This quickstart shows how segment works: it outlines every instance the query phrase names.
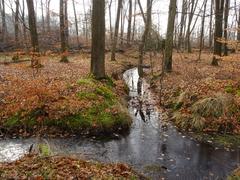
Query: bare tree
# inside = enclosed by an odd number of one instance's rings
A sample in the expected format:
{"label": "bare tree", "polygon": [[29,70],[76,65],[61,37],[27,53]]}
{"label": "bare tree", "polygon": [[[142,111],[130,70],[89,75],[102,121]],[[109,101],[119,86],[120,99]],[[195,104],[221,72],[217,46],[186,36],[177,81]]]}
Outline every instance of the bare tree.
{"label": "bare tree", "polygon": [[51,0],[46,0],[46,18],[47,30],[49,34],[51,30],[50,27],[50,4]]}
{"label": "bare tree", "polygon": [[2,37],[1,37],[3,42],[5,42],[6,41],[7,31],[6,17],[5,10],[5,0],[2,0],[2,13],[1,11],[2,19]]}
{"label": "bare tree", "polygon": [[138,70],[139,76],[142,77],[143,75],[143,60],[144,52],[144,48],[149,37],[150,32],[151,28],[152,18],[151,19],[152,9],[152,4],[153,0],[147,0],[147,16],[146,20],[144,33],[143,33],[141,42],[139,46],[139,55]]}
{"label": "bare tree", "polygon": [[115,56],[116,48],[118,40],[118,36],[119,28],[120,17],[122,6],[122,0],[118,0],[117,16],[116,18],[115,27],[114,35],[112,44],[111,57],[111,61],[115,61],[116,60]]}
{"label": "bare tree", "polygon": [[212,65],[217,66],[218,64],[219,56],[221,56],[222,50],[222,43],[220,42],[222,38],[223,28],[222,26],[223,16],[224,0],[215,0],[215,24],[214,41],[214,54],[212,62]]}
{"label": "bare tree", "polygon": [[15,33],[15,42],[17,47],[19,44],[19,0],[16,0],[15,3],[16,8],[15,13],[15,21],[14,25]]}
{"label": "bare tree", "polygon": [[100,79],[105,77],[105,1],[99,0],[93,0],[92,3],[93,3],[92,12],[92,43],[91,62],[91,72],[95,77],[96,79]]}
{"label": "bare tree", "polygon": [[202,19],[201,29],[200,42],[199,53],[198,60],[202,59],[201,58],[201,55],[202,49],[204,45],[204,36],[203,38],[204,33],[205,19],[206,12],[207,0],[204,0],[204,7]]}
{"label": "bare tree", "polygon": [[28,12],[29,28],[31,37],[31,41],[32,47],[34,52],[39,52],[38,33],[37,35],[37,33],[36,20],[34,8],[33,0],[27,0],[26,3],[27,1]]}
{"label": "bare tree", "polygon": [[61,44],[61,48],[62,56],[60,62],[68,62],[68,60],[65,52],[66,52],[68,48],[67,43],[67,38],[65,26],[65,15],[64,10],[65,12],[64,4],[64,0],[60,0],[60,13],[59,11],[60,17],[60,34]]}
{"label": "bare tree", "polygon": [[78,27],[78,23],[76,11],[75,4],[75,0],[72,0],[74,14],[75,22],[75,27],[77,38],[77,44],[79,49],[80,47],[79,34],[78,30],[79,32]]}
{"label": "bare tree", "polygon": [[225,39],[224,48],[224,55],[227,56],[228,54],[227,42],[226,42],[228,39],[228,29],[227,31],[228,26],[228,22],[229,10],[230,0],[225,0],[224,15],[224,41]]}
{"label": "bare tree", "polygon": [[129,46],[130,43],[131,33],[131,29],[132,25],[131,27],[132,23],[132,0],[129,0],[129,7],[128,20],[128,24],[127,39],[127,43]]}
{"label": "bare tree", "polygon": [[213,49],[212,48],[213,36],[213,32],[212,28],[213,24],[212,26],[213,12],[213,10],[214,0],[211,0],[210,12],[210,16],[209,29],[209,48]]}
{"label": "bare tree", "polygon": [[176,0],[170,0],[169,10],[168,19],[167,33],[165,45],[165,49],[164,66],[164,71],[169,72],[173,71],[172,70],[172,60],[173,44],[173,40],[174,26],[175,22],[176,8]]}
{"label": "bare tree", "polygon": [[187,0],[183,0],[182,3],[182,8],[181,17],[180,26],[180,30],[178,40],[178,49],[182,49],[181,48],[183,42],[183,40],[184,34],[183,36],[184,31],[182,30],[184,30],[184,26],[186,23],[187,6]]}

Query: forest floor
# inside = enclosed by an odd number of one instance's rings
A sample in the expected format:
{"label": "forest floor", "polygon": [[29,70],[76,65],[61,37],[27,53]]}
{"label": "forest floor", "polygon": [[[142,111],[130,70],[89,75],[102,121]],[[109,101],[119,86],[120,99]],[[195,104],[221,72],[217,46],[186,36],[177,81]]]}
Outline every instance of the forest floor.
{"label": "forest floor", "polygon": [[[59,63],[60,55],[54,54],[38,57],[43,67],[36,69],[31,68],[29,61],[12,63],[12,54],[1,54],[0,59],[0,111],[1,137],[10,132],[13,136],[22,136],[27,137],[33,135],[43,134],[47,132],[53,136],[68,136],[79,130],[76,126],[83,127],[89,131],[98,129],[95,133],[106,129],[119,130],[119,128],[130,127],[131,122],[127,117],[126,110],[120,97],[126,96],[126,87],[120,76],[127,69],[137,65],[138,55],[137,51],[130,50],[122,54],[117,54],[117,62],[111,62],[108,53],[106,57],[106,71],[109,78],[98,83],[89,75],[90,63],[90,54],[86,53],[74,54],[69,55],[70,63]],[[145,70],[145,76],[151,84],[151,88],[159,97],[159,105],[163,110],[163,117],[167,120],[172,120],[180,130],[187,132],[193,132],[194,136],[200,140],[210,143],[221,144],[225,146],[240,146],[240,55],[234,54],[221,60],[218,67],[210,66],[212,55],[207,52],[203,53],[201,61],[197,61],[197,53],[188,54],[175,52],[173,58],[173,72],[161,75],[162,55],[153,56],[151,62],[148,54],[145,55],[144,64],[151,67]],[[11,163],[0,163],[0,177],[16,177],[24,179],[30,176],[40,179],[47,177],[68,177],[73,176],[86,178],[91,176],[97,179],[113,177],[117,179],[134,179],[137,175],[127,165],[121,164],[111,165],[85,161],[69,157],[43,157],[36,155],[29,155]],[[68,127],[63,132],[53,128],[55,126]],[[21,55],[20,59],[29,60],[29,56]],[[45,120],[55,119],[55,122],[44,123]],[[45,167],[48,168],[48,174],[41,174],[46,171]],[[71,117],[62,119],[67,123],[58,120],[64,117]],[[77,114],[80,110],[84,116]],[[76,122],[75,119],[80,119],[81,123]],[[102,117],[97,120],[93,117]],[[62,170],[61,163],[65,164]],[[119,120],[113,122],[114,118]],[[50,125],[50,129],[45,126]]]}
{"label": "forest floor", "polygon": [[33,179],[37,180],[50,179],[54,180],[55,179],[133,179],[131,180],[140,179],[144,179],[141,176],[132,170],[132,168],[127,165],[123,164],[105,164],[91,161],[81,160],[77,159],[73,157],[53,156],[42,156],[30,154],[25,156],[19,160],[13,162],[7,163],[0,163],[0,179]]}
{"label": "forest floor", "polygon": [[[90,53],[72,54],[69,55],[70,63],[59,63],[60,56],[56,54],[49,54],[45,56],[37,57],[43,67],[37,69],[30,67],[30,57],[23,54],[19,56],[20,62],[12,62],[13,54],[9,53],[7,54],[2,54],[0,60],[0,130],[0,136],[8,135],[15,136],[27,136],[46,133],[55,136],[59,136],[77,133],[88,134],[112,133],[118,131],[128,130],[131,124],[131,120],[125,107],[122,98],[126,93],[126,86],[120,77],[122,73],[129,66],[129,60],[120,54],[118,57],[122,61],[114,62],[106,61],[106,71],[109,78],[100,82],[95,80],[89,75],[90,70]],[[138,61],[134,60],[130,62],[133,64]],[[115,77],[116,80],[112,79],[111,76]]]}
{"label": "forest floor", "polygon": [[[236,146],[240,147],[240,54],[230,54],[229,56],[223,57],[219,63],[219,66],[211,66],[212,54],[209,52],[204,52],[200,61],[197,61],[198,57],[198,53],[177,53],[175,52],[173,56],[173,71],[170,73],[165,73],[161,77],[162,67],[161,55],[152,58],[152,65],[153,68],[146,71],[147,76],[155,93],[159,95],[159,99],[165,113],[165,119],[171,119],[181,131],[188,132],[196,138],[201,141],[217,145],[232,146]],[[151,64],[149,60],[145,62],[149,65]]]}

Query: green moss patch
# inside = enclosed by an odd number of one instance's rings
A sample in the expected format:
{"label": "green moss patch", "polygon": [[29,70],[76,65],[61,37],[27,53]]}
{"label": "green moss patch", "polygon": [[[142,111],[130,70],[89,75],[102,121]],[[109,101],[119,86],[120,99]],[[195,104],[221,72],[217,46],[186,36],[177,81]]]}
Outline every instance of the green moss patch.
{"label": "green moss patch", "polygon": [[[122,105],[120,99],[114,91],[115,90],[111,83],[107,83],[111,80],[106,80],[107,82],[102,82],[95,80],[88,76],[87,78],[79,79],[73,89],[75,88],[75,96],[71,96],[72,99],[64,98],[62,103],[57,103],[56,109],[54,109],[50,111],[44,103],[42,106],[29,111],[23,111],[19,112],[7,119],[3,121],[2,128],[7,130],[7,132],[18,131],[21,129],[25,132],[35,133],[36,130],[46,129],[42,132],[48,133],[51,128],[57,129],[57,131],[78,134],[86,134],[113,133],[120,131],[130,129],[131,121],[127,108]],[[54,110],[57,118],[49,117],[49,114]]]}

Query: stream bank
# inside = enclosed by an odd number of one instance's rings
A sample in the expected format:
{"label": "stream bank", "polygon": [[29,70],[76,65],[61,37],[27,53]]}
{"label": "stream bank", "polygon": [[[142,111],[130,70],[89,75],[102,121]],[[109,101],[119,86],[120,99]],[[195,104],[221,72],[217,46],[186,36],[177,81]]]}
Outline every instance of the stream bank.
{"label": "stream bank", "polygon": [[[123,76],[130,90],[129,94],[130,98],[128,105],[128,109],[133,121],[129,135],[123,136],[116,134],[117,139],[105,140],[97,140],[96,137],[88,138],[82,138],[76,137],[60,139],[58,138],[48,138],[46,139],[52,150],[55,154],[69,155],[73,155],[77,157],[85,156],[85,158],[106,162],[122,162],[130,164],[136,169],[153,179],[158,179],[162,178],[171,179],[225,179],[230,172],[239,165],[240,159],[240,149],[228,149],[216,148],[208,144],[200,143],[178,131],[171,123],[163,122],[156,105],[157,99],[150,91],[149,84],[143,79],[139,80],[137,69],[133,68],[125,72]],[[0,161],[12,161],[20,157],[27,152],[31,144],[36,142],[35,138],[27,139],[2,139],[0,142]]]}

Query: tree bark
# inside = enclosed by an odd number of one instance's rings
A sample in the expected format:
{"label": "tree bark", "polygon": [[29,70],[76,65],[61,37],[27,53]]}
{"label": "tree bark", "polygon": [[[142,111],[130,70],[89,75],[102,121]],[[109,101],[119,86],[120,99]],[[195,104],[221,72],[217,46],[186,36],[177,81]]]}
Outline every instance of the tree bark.
{"label": "tree bark", "polygon": [[223,16],[224,0],[215,0],[215,23],[214,40],[214,54],[213,59],[211,64],[215,66],[219,65],[218,64],[218,60],[222,53],[222,43],[220,41],[222,38],[223,28],[222,26]]}
{"label": "tree bark", "polygon": [[228,38],[228,29],[227,31],[228,26],[228,22],[229,10],[230,0],[225,0],[224,19],[224,41],[225,39],[224,48],[224,56],[227,56],[228,54],[227,42]]}
{"label": "tree bark", "polygon": [[29,26],[31,38],[31,42],[33,50],[33,52],[39,52],[38,36],[37,32],[36,21],[34,7],[33,0],[27,0],[28,14]]}
{"label": "tree bark", "polygon": [[15,41],[17,48],[19,44],[19,0],[16,0],[15,3],[16,7],[15,16],[15,22],[14,26],[15,32]]}
{"label": "tree bark", "polygon": [[132,0],[129,0],[129,7],[128,20],[128,24],[127,39],[127,45],[130,45],[131,31],[131,29],[132,25],[131,27],[132,23]]}
{"label": "tree bark", "polygon": [[120,17],[122,6],[122,0],[118,0],[117,16],[116,18],[115,29],[112,46],[111,55],[111,61],[115,61],[116,60],[115,53],[118,40],[118,36],[119,28]]}
{"label": "tree bark", "polygon": [[145,45],[149,37],[150,32],[151,28],[151,23],[152,19],[151,21],[152,5],[152,1],[154,0],[147,0],[147,16],[146,20],[144,33],[143,33],[141,42],[139,46],[139,57],[138,68],[138,72],[140,77],[143,77],[143,63],[144,51]]}
{"label": "tree bark", "polygon": [[105,1],[99,0],[93,0],[92,3],[92,43],[91,62],[91,72],[97,80],[105,77]]}
{"label": "tree bark", "polygon": [[211,32],[213,32],[212,28],[213,24],[212,26],[213,12],[213,8],[214,0],[211,0],[210,15],[209,31],[209,48],[212,49],[213,39],[213,33]]}
{"label": "tree bark", "polygon": [[1,11],[2,19],[2,42],[6,42],[7,30],[6,18],[5,9],[5,0],[2,0],[2,13]]}
{"label": "tree bark", "polygon": [[202,19],[201,30],[200,39],[200,43],[199,52],[198,61],[200,61],[201,57],[202,50],[204,43],[204,37],[203,36],[204,32],[205,20],[206,8],[207,4],[207,0],[205,0],[204,5],[204,7]]}
{"label": "tree bark", "polygon": [[173,44],[173,40],[174,26],[175,22],[176,8],[176,0],[170,0],[169,10],[168,21],[167,33],[165,45],[165,49],[164,66],[164,71],[169,72],[173,71],[172,70],[172,60]]}
{"label": "tree bark", "polygon": [[68,43],[69,39],[69,35],[68,22],[68,0],[64,0],[64,27],[66,43],[67,49],[69,45],[69,41]]}
{"label": "tree bark", "polygon": [[78,26],[78,22],[77,17],[75,4],[75,0],[72,0],[74,14],[75,22],[75,27],[77,39],[77,44],[79,49],[80,47],[79,34],[78,30],[79,32]]}
{"label": "tree bark", "polygon": [[181,49],[183,41],[183,31],[184,25],[186,22],[187,5],[187,0],[183,0],[182,3],[182,11],[180,25],[180,29],[178,41],[178,49]]}

